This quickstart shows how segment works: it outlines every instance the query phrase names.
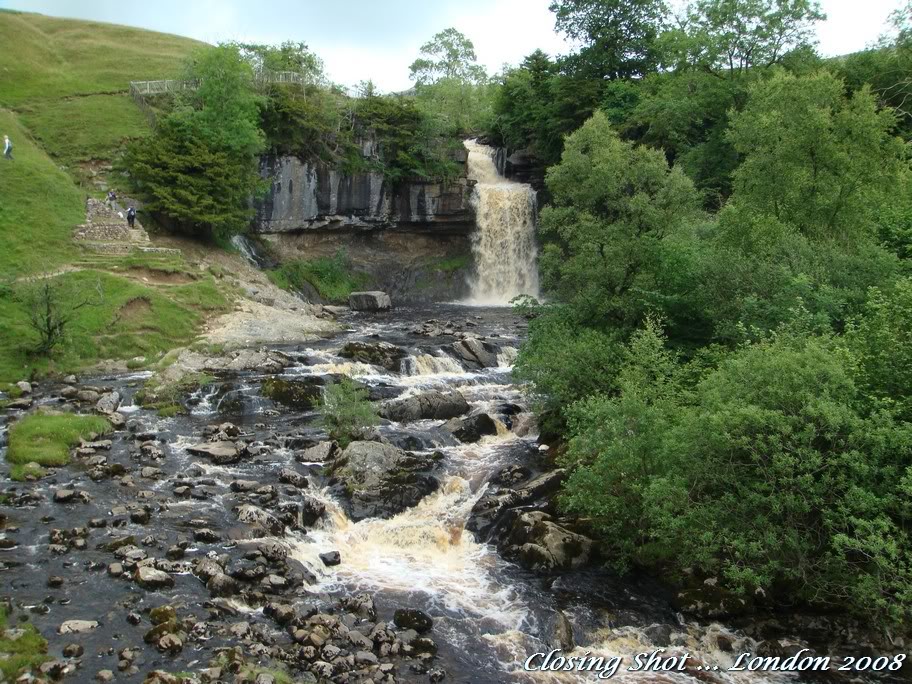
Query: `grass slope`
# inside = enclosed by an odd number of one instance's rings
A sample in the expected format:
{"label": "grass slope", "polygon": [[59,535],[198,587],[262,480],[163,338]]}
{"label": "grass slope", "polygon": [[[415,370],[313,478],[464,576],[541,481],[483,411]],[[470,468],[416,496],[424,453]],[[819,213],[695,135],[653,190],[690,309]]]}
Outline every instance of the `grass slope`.
{"label": "grass slope", "polygon": [[[115,159],[124,140],[148,133],[148,124],[127,94],[129,81],[178,76],[184,59],[203,44],[189,39],[115,25],[48,17],[36,14],[0,11],[0,35],[4,36],[0,59],[0,135],[7,132],[14,141],[14,161],[0,159],[0,321],[0,384],[51,371],[71,372],[105,359],[129,359],[142,356],[151,364],[173,347],[191,342],[206,316],[229,308],[229,294],[210,272],[201,272],[182,259],[154,256],[106,257],[85,253],[70,241],[74,227],[85,220],[86,189],[78,186],[82,161]],[[80,309],[67,332],[64,344],[49,359],[29,354],[36,339],[17,295],[26,274],[47,274],[70,270],[57,276],[70,291],[100,287],[103,295],[99,305]]]}
{"label": "grass slope", "polygon": [[179,73],[182,60],[193,50],[206,45],[192,39],[113,24],[51,17],[38,14],[0,10],[0,33],[4,38],[4,49],[0,51],[0,71],[3,75],[3,86],[0,90],[0,105],[12,107],[75,96],[127,91],[130,80],[151,80],[176,77]]}

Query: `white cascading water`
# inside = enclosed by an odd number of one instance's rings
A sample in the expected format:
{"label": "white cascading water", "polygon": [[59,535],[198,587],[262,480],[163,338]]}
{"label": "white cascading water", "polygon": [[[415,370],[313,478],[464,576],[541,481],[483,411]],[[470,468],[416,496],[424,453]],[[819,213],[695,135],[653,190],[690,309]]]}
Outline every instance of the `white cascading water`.
{"label": "white cascading water", "polygon": [[472,243],[476,272],[471,284],[469,303],[476,305],[505,305],[519,295],[538,296],[537,246],[535,233],[536,203],[535,192],[530,185],[509,180],[499,174],[494,161],[494,149],[470,139],[463,143],[468,151],[468,177],[476,182],[472,199],[476,214],[476,228]]}

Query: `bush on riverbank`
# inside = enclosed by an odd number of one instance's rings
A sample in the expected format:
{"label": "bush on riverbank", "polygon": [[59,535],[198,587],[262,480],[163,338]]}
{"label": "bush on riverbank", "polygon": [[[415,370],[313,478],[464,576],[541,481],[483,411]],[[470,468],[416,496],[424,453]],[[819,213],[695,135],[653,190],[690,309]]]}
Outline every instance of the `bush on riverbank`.
{"label": "bush on riverbank", "polygon": [[26,466],[33,463],[43,466],[59,467],[68,464],[70,450],[82,440],[94,435],[102,435],[111,431],[111,425],[104,417],[96,416],[65,414],[31,414],[16,422],[9,430],[9,443],[6,458],[11,465],[11,478],[19,481],[30,474],[37,475],[42,473]]}

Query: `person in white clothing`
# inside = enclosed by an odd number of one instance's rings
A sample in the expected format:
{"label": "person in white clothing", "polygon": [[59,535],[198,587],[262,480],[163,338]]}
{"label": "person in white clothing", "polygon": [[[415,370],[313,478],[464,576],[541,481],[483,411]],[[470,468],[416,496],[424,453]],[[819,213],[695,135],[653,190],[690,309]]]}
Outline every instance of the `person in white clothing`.
{"label": "person in white clothing", "polygon": [[13,146],[11,141],[8,135],[4,135],[4,149],[3,153],[5,158],[12,160],[13,158],[12,152]]}

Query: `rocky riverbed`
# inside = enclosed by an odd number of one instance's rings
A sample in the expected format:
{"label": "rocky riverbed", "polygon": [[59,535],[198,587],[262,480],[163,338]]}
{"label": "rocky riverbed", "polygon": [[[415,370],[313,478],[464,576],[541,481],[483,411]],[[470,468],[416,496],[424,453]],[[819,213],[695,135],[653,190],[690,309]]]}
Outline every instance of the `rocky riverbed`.
{"label": "rocky riverbed", "polygon": [[[506,309],[442,307],[342,316],[343,331],[332,338],[240,354],[267,360],[258,369],[226,359],[206,385],[182,398],[187,414],[164,418],[133,402],[149,373],[123,374],[40,383],[2,413],[3,429],[33,410],[102,413],[112,418],[113,433],[85,440],[73,450],[71,463],[31,482],[11,482],[5,461],[0,499],[0,591],[14,621],[26,618],[48,639],[51,661],[42,667],[44,678],[70,681],[227,682],[433,682],[586,681],[595,675],[523,673],[520,665],[531,654],[546,650],[625,656],[658,648],[695,656],[688,671],[648,675],[648,681],[738,681],[739,676],[695,669],[700,664],[728,667],[739,652],[788,653],[804,644],[758,627],[741,631],[681,615],[666,591],[647,581],[620,581],[603,571],[596,546],[555,511],[554,498],[563,476],[540,441],[528,401],[509,373],[526,324]],[[316,405],[322,388],[346,374],[367,387],[384,420],[345,449],[326,437]],[[778,676],[747,673],[744,680],[775,680]]]}

